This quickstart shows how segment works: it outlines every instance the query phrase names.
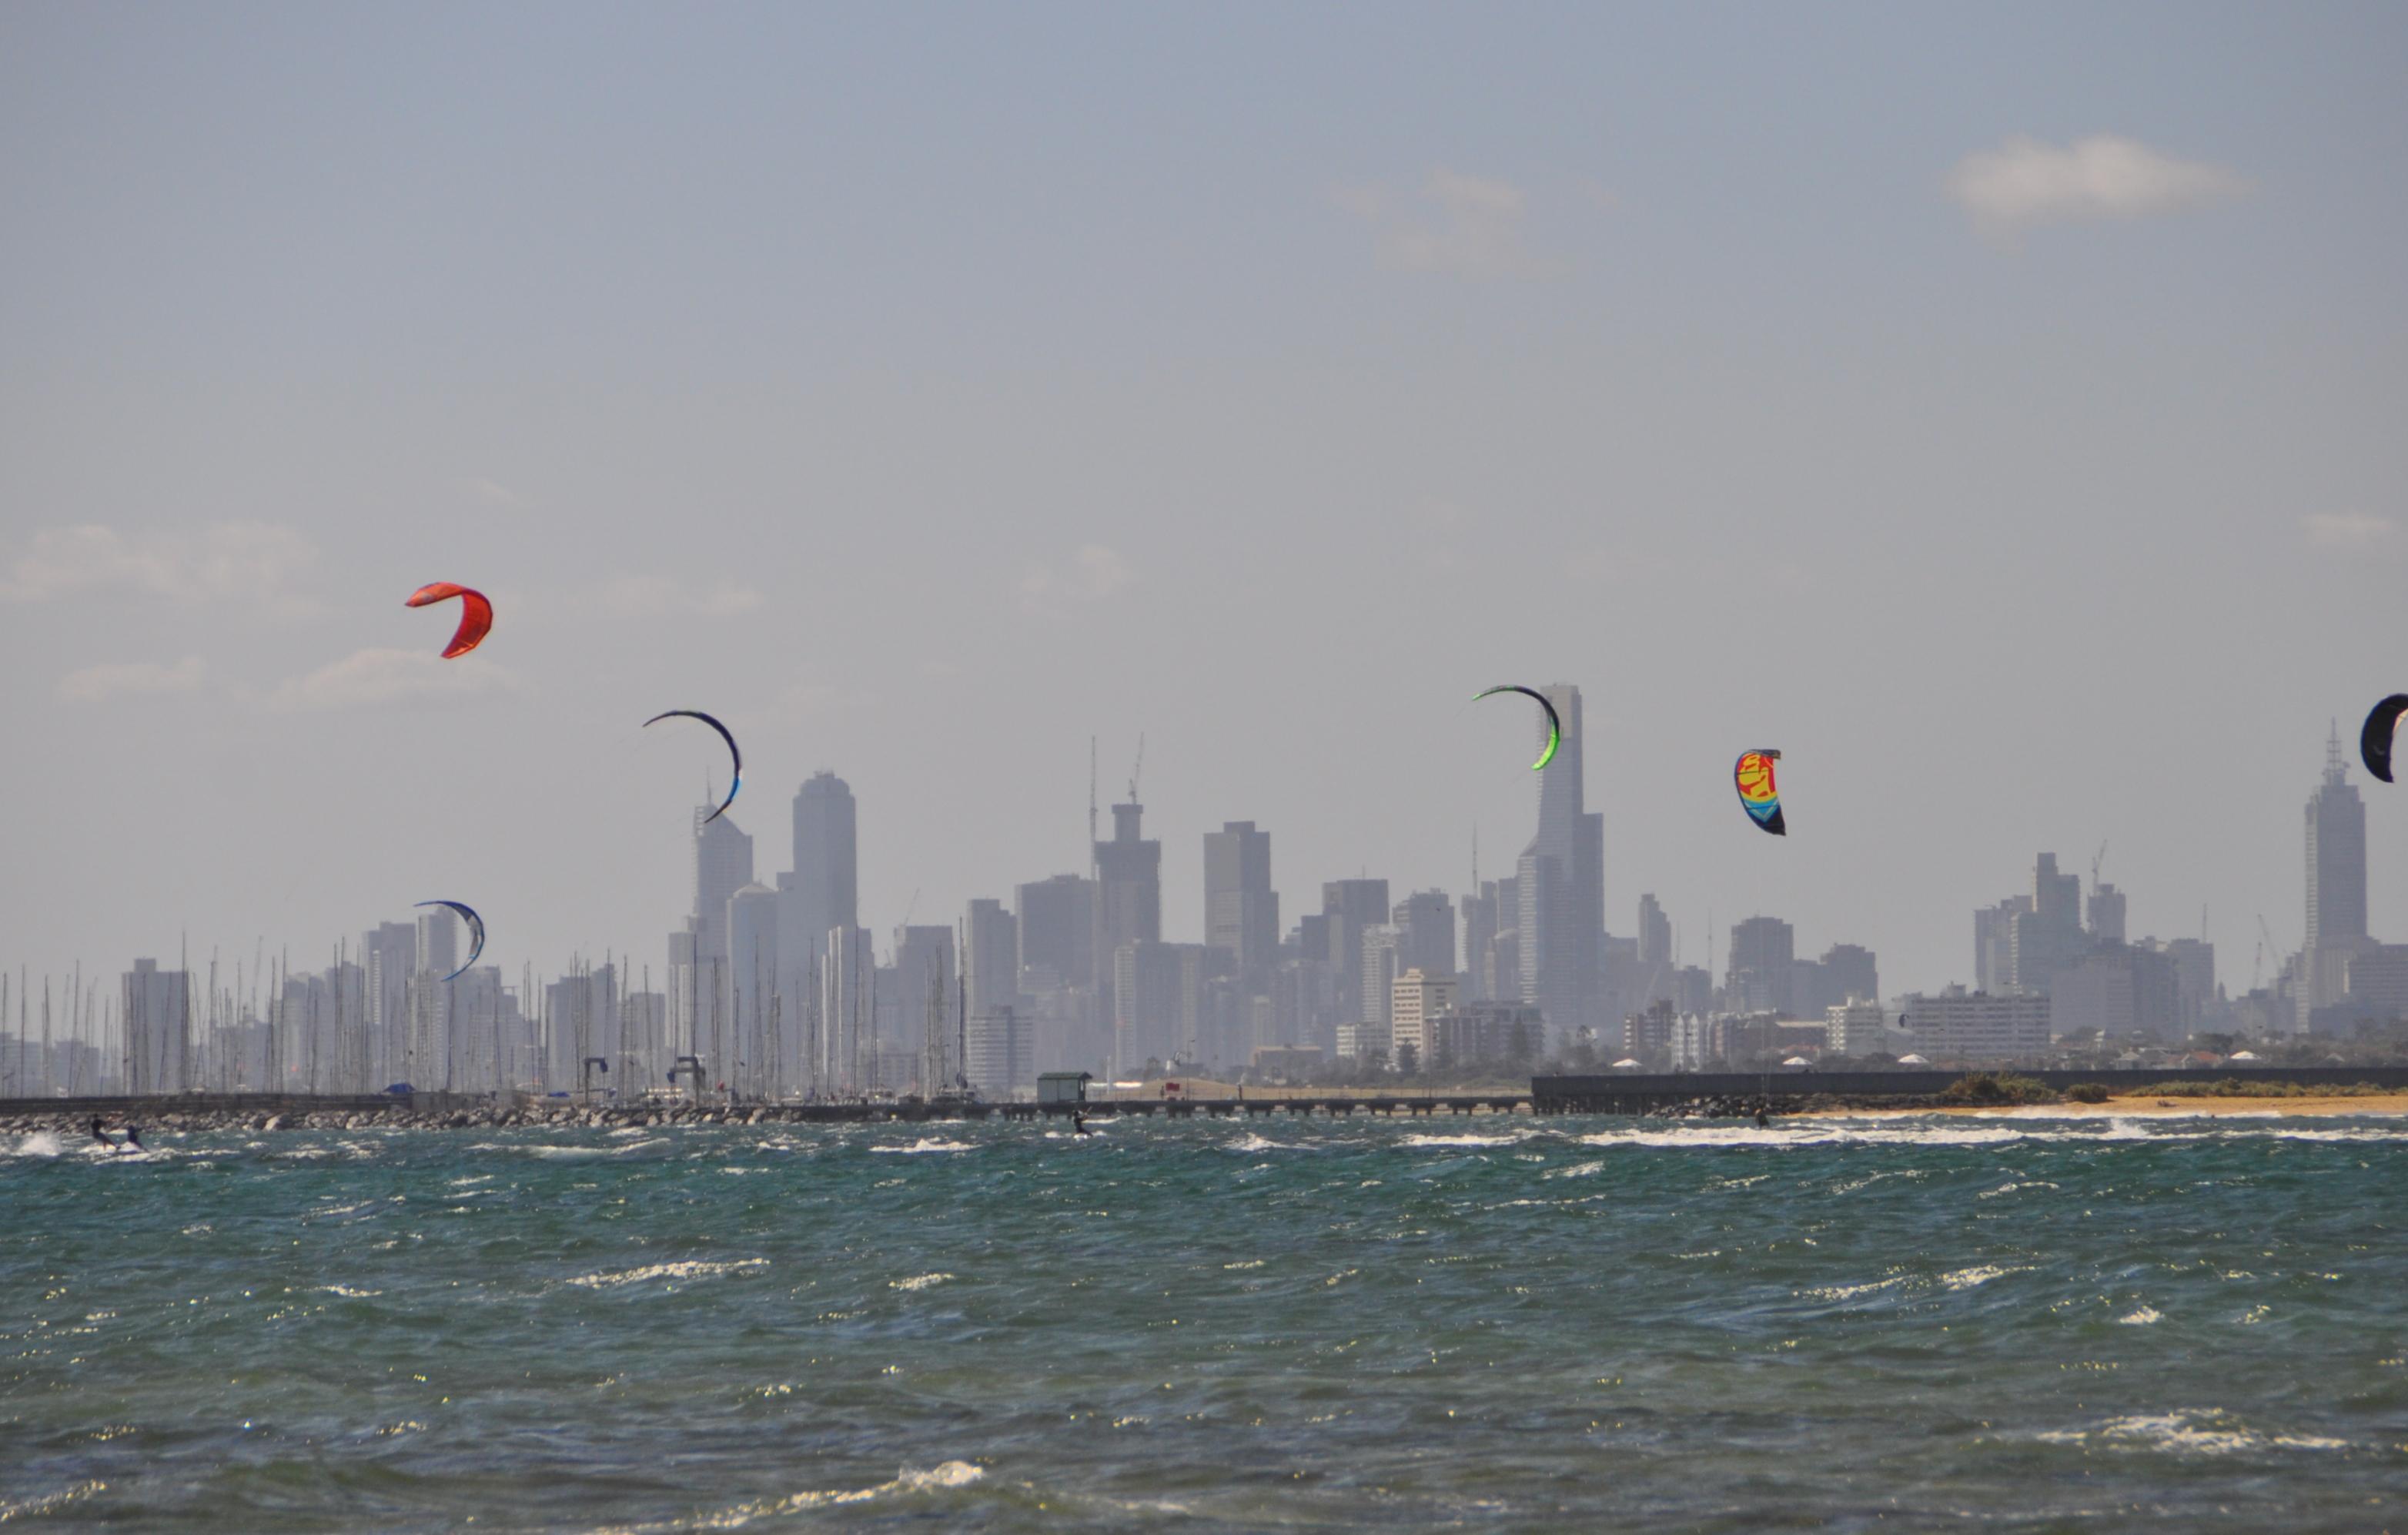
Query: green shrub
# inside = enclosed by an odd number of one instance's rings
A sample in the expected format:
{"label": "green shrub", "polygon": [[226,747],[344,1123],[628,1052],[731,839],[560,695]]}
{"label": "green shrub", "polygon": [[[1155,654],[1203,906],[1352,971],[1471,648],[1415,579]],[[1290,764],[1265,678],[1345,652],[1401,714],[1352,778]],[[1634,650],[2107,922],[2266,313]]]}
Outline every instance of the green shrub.
{"label": "green shrub", "polygon": [[2039,1080],[2015,1074],[1981,1072],[1970,1074],[1950,1084],[1941,1095],[1942,1101],[1951,1104],[2000,1105],[2042,1104],[2057,1101],[2058,1095]]}
{"label": "green shrub", "polygon": [[2074,1084],[2066,1089],[2064,1096],[2071,1101],[2087,1104],[2097,1104],[2106,1102],[2112,1095],[2109,1088],[2104,1083],[2086,1083]]}

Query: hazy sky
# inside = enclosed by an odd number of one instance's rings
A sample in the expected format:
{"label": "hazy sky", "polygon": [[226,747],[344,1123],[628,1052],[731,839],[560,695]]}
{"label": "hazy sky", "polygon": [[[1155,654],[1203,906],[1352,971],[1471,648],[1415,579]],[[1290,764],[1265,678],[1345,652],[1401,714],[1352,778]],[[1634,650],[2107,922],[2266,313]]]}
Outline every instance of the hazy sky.
{"label": "hazy sky", "polygon": [[[638,726],[674,706],[726,717],[752,765],[732,816],[783,869],[796,785],[832,767],[859,797],[864,920],[953,920],[967,898],[1082,866],[1089,736],[1115,798],[1142,730],[1148,828],[1164,839],[1168,936],[1200,937],[1201,832],[1238,818],[1269,828],[1286,920],[1360,868],[1412,889],[1504,868],[1534,824],[1528,718],[1481,685],[1572,681],[1586,694],[1590,805],[1606,812],[1608,926],[1656,891],[1698,962],[1707,928],[1761,910],[1796,922],[1800,952],[1866,942],[1891,991],[1971,978],[1971,909],[2022,887],[2038,848],[2085,870],[2101,839],[2139,934],[2212,936],[2229,985],[2246,986],[2260,911],[2286,945],[2301,936],[2301,815],[2329,724],[2408,684],[2408,11],[2396,7],[756,7],[13,5],[0,8],[0,963],[119,969],[133,954],[290,943],[297,962],[437,896],[479,905],[506,970],[614,945],[656,967],[683,903],[687,813],[720,760],[707,731]],[[2408,789],[2371,788],[2375,931],[2408,938]],[[500,616],[480,652],[437,662],[456,612],[400,605],[436,579],[484,588]],[[1782,748],[1786,841],[1748,825],[1727,775],[1744,747]]]}

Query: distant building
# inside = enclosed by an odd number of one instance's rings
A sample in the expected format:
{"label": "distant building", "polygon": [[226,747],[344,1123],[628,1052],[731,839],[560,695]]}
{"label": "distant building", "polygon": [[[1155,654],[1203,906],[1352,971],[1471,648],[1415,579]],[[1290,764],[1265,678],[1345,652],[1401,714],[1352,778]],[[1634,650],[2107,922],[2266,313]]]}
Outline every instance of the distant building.
{"label": "distant building", "polygon": [[1113,838],[1093,844],[1096,876],[1093,951],[1098,970],[1094,982],[1108,1016],[1121,1016],[1111,994],[1116,983],[1115,954],[1130,943],[1157,943],[1161,940],[1160,887],[1161,843],[1141,838],[1142,804],[1130,802],[1112,806]]}
{"label": "distant building", "polygon": [[1520,1003],[1461,1003],[1423,1022],[1427,1046],[1423,1053],[1423,1069],[1450,1069],[1486,1064],[1532,1060],[1543,1052],[1545,1024],[1542,1010]]}
{"label": "distant building", "polygon": [[1125,1078],[1136,1074],[1146,1061],[1199,1063],[1207,947],[1133,940],[1115,950],[1113,1056],[1113,1076]]}
{"label": "distant building", "polygon": [[2305,805],[2306,940],[2302,954],[2305,984],[2299,990],[2300,1027],[2304,1030],[2309,1012],[2341,999],[2347,988],[2347,970],[2352,955],[2368,944],[2365,810],[2357,788],[2348,780],[2337,726],[2329,740],[2324,778]]}
{"label": "distant building", "polygon": [[1951,986],[1935,995],[1914,994],[1905,998],[1901,1025],[1922,1053],[1939,1058],[1996,1061],[2022,1059],[2043,1054],[2051,1048],[2051,999],[2047,995],[2030,992],[1969,993],[1961,986]]}
{"label": "distant building", "polygon": [[1206,944],[1226,950],[1234,958],[1239,974],[1251,988],[1258,988],[1277,961],[1280,935],[1278,897],[1272,884],[1270,835],[1249,822],[1228,822],[1220,832],[1204,834]]}
{"label": "distant building", "polygon": [[1382,1064],[1391,1057],[1396,1042],[1389,1026],[1375,1020],[1356,1023],[1341,1023],[1337,1027],[1337,1056],[1365,1065]]}
{"label": "distant building", "polygon": [[1326,1057],[1326,1053],[1317,1046],[1300,1045],[1282,1045],[1256,1048],[1253,1053],[1250,1070],[1254,1077],[1274,1081],[1294,1081],[1307,1078],[1320,1070]]}
{"label": "distant building", "polygon": [[1359,1020],[1393,1026],[1393,983],[1402,970],[1402,932],[1393,925],[1383,924],[1365,927],[1360,934],[1359,988],[1362,998]]}
{"label": "distant building", "polygon": [[967,1025],[967,1075],[982,1097],[995,1100],[1008,1099],[1020,1090],[1034,1085],[1035,1074],[1028,1025],[1010,1005],[999,1005],[969,1014]]}
{"label": "distant building", "polygon": [[154,959],[137,958],[122,978],[120,1016],[124,1029],[122,1038],[126,1058],[123,1078],[126,1092],[136,1095],[175,1093],[198,1084],[189,1076],[189,996],[186,971],[162,971]]}
{"label": "distant building", "polygon": [[1437,1017],[1456,1011],[1459,988],[1453,971],[1433,973],[1415,968],[1407,969],[1391,983],[1391,1006],[1388,1025],[1393,1041],[1398,1046],[1411,1044],[1424,1062],[1431,1062],[1436,1042],[1429,1026]]}
{"label": "distant building", "polygon": [[816,987],[816,977],[830,930],[857,924],[858,846],[856,803],[848,783],[832,772],[820,770],[801,784],[792,802],[792,868],[777,877],[777,949],[781,958],[775,983],[785,1003],[781,1011],[800,1014]]}
{"label": "distant building", "polygon": [[1337,972],[1338,1005],[1345,1022],[1384,1015],[1385,996],[1377,996],[1375,1006],[1368,1007],[1363,965],[1365,929],[1385,925],[1391,911],[1387,880],[1361,878],[1324,882],[1321,916],[1325,919],[1329,961]]}
{"label": "distant building", "polygon": [[1062,985],[1091,989],[1095,980],[1095,882],[1080,876],[1063,873],[1044,881],[1018,885],[1014,893],[1022,969],[1043,967]]}
{"label": "distant building", "polygon": [[1777,918],[1758,916],[1737,923],[1730,931],[1726,1005],[1733,1011],[1787,1013],[1794,1006],[1794,933],[1789,924]]}
{"label": "distant building", "polygon": [[1673,962],[1671,925],[1656,897],[1652,893],[1641,895],[1638,923],[1639,959],[1642,965],[1668,965]]}
{"label": "distant building", "polygon": [[968,1013],[975,1016],[1013,1005],[1019,994],[1019,924],[1012,914],[996,899],[976,898],[969,901],[965,921],[967,950],[963,959]]}
{"label": "distant building", "polygon": [[1400,971],[1418,968],[1429,974],[1452,977],[1457,974],[1455,910],[1451,898],[1440,889],[1412,893],[1392,909],[1389,921],[1398,932],[1398,964]]}
{"label": "distant building", "polygon": [[[1561,720],[1561,739],[1554,758],[1539,778],[1539,825],[1515,868],[1519,910],[1515,921],[1521,976],[1519,1000],[1542,1010],[1551,1026],[1565,1039],[1605,1025],[1600,945],[1603,934],[1603,817],[1585,810],[1582,696],[1578,686],[1556,682],[1541,688]],[[1543,742],[1545,725],[1536,724]]]}
{"label": "distant building", "polygon": [[1855,1001],[1876,1001],[1880,997],[1877,960],[1873,952],[1857,944],[1834,944],[1820,958],[1822,991],[1826,1007]]}
{"label": "distant building", "polygon": [[1885,1012],[1878,1002],[1859,1000],[1828,1007],[1826,1015],[1826,1047],[1832,1053],[1852,1057],[1862,1057],[1881,1054],[1894,1054]]}
{"label": "distant building", "polygon": [[2094,943],[2104,945],[2121,944],[2127,940],[2127,902],[2125,895],[2111,884],[2096,883],[2087,897],[2087,930]]}

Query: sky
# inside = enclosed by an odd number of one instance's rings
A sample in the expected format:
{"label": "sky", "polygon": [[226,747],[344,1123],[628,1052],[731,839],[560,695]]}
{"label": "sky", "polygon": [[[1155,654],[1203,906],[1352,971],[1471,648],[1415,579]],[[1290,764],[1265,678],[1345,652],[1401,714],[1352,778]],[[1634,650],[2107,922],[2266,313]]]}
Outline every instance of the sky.
{"label": "sky", "polygon": [[[717,712],[746,746],[739,824],[765,881],[788,866],[790,797],[812,770],[838,771],[859,801],[863,921],[943,921],[1018,882],[1083,868],[1091,737],[1107,803],[1123,796],[1142,735],[1147,830],[1164,839],[1166,937],[1201,938],[1201,833],[1238,819],[1268,828],[1285,922],[1317,906],[1321,881],[1369,872],[1398,893],[1503,873],[1536,822],[1529,721],[1480,687],[1570,681],[1584,691],[1588,804],[1605,813],[1609,930],[1656,892],[1694,964],[1743,915],[1787,917],[1801,954],[1866,943],[1890,993],[1971,980],[1971,910],[2026,887],[2037,850],[2127,890],[2132,933],[2213,938],[2227,986],[2246,988],[2263,920],[2285,947],[2302,935],[2302,811],[2330,729],[2402,688],[2408,188],[2408,10],[2371,6],[1670,7],[132,6],[20,0],[0,30],[0,965],[111,973],[136,954],[289,953],[300,966],[431,897],[476,904],[506,973],[610,950],[657,967],[684,906],[690,809],[725,771],[707,730],[639,727],[671,707]],[[2373,929],[2408,940],[2408,798],[2351,771],[2368,793]],[[1738,752],[1779,747],[1789,838],[1756,833],[1730,792]],[[480,651],[439,661],[457,610],[401,605],[434,580],[485,590],[498,619]]]}

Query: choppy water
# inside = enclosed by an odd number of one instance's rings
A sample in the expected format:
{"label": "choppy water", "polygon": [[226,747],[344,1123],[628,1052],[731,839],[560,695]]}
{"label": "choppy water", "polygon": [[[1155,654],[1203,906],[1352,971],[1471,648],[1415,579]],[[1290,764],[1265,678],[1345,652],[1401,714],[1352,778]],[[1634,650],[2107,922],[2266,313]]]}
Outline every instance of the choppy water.
{"label": "choppy water", "polygon": [[2380,1529],[2408,1523],[2408,1123],[2376,1120],[2068,1121],[2031,1117],[1643,1128],[1621,1120],[1109,1124],[1085,1141],[1025,1126],[473,1133],[298,1132],[167,1138],[146,1158],[99,1156],[69,1140],[0,1139],[0,1516],[158,1529],[887,1527],[1070,1530],[1173,1523],[1199,1528],[2086,1528]]}

